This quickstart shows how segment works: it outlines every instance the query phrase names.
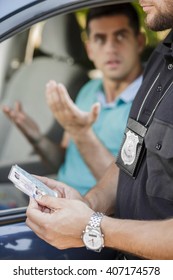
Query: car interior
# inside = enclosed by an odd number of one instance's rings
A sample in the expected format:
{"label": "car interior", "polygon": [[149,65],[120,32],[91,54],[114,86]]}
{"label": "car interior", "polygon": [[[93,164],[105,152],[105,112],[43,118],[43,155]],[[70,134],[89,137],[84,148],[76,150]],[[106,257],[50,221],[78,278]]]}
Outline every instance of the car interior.
{"label": "car interior", "polygon": [[[51,112],[47,105],[44,93],[46,83],[51,79],[64,84],[67,88],[73,100],[75,99],[77,93],[81,87],[88,79],[88,60],[83,43],[81,39],[81,29],[74,13],[54,17],[42,23],[41,41],[39,46],[31,51],[32,57],[29,61],[25,61],[25,55],[27,50],[30,43],[30,37],[31,30],[27,30],[11,39],[9,43],[8,50],[6,54],[6,64],[4,68],[0,95],[1,107],[5,104],[12,107],[15,101],[20,101],[28,114],[33,117],[41,129],[42,133],[46,135],[56,142],[60,141],[62,130],[61,126],[55,121]],[[5,209],[26,206],[28,202],[28,197],[18,190],[13,185],[8,179],[8,175],[12,165],[17,164],[28,172],[39,175],[54,176],[55,171],[44,164],[39,156],[33,151],[33,147],[16,127],[9,120],[0,109],[0,126],[3,133],[0,134],[0,209]]]}
{"label": "car interior", "polygon": [[[68,14],[55,16],[37,24],[5,41],[0,46],[0,57],[1,61],[0,70],[0,108],[4,105],[13,106],[15,101],[20,101],[28,114],[33,117],[43,133],[56,143],[60,142],[63,131],[62,127],[55,121],[51,112],[47,105],[44,92],[46,83],[51,79],[64,84],[72,98],[74,100],[80,88],[91,76],[93,65],[88,59],[81,34],[82,34],[82,29],[77,18],[76,13],[70,13]],[[55,168],[48,166],[42,161],[40,156],[34,151],[32,146],[25,137],[16,127],[4,114],[1,109],[0,112],[0,126],[2,133],[0,133],[0,209],[6,209],[26,206],[28,203],[28,197],[12,185],[8,178],[8,175],[12,165],[16,164],[33,174],[55,177],[59,166],[61,163]],[[143,61],[146,62],[153,48],[149,46],[143,55]]]}
{"label": "car interior", "polygon": [[16,35],[5,41],[0,44],[0,58],[1,62],[0,69],[0,100],[2,100],[4,92],[4,89],[7,83],[11,76],[21,65],[21,64],[25,62],[25,55],[27,47],[28,38],[29,34],[29,29]]}

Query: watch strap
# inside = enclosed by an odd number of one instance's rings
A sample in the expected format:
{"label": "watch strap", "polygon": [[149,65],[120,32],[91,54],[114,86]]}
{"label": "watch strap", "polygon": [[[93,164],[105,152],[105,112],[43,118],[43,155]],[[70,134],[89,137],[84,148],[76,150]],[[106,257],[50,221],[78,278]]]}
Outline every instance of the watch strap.
{"label": "watch strap", "polygon": [[94,212],[91,217],[89,222],[89,226],[93,227],[94,228],[100,227],[101,221],[104,215],[103,214],[103,213],[98,212]]}

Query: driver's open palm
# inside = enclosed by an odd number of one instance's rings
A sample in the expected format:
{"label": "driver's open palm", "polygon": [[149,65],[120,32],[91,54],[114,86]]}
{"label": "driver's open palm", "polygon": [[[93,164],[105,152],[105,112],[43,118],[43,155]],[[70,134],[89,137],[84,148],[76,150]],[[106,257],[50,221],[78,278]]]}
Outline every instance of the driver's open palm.
{"label": "driver's open palm", "polygon": [[79,109],[72,100],[69,95],[64,85],[60,84],[56,84],[56,82],[55,81],[51,81],[47,84],[46,89],[46,96],[47,102],[53,114],[56,119],[64,128],[67,131],[71,134],[79,133],[84,130],[86,130],[92,126],[92,125],[96,120],[99,114],[100,109],[100,105],[99,103],[95,103],[92,107],[90,112],[85,112]]}

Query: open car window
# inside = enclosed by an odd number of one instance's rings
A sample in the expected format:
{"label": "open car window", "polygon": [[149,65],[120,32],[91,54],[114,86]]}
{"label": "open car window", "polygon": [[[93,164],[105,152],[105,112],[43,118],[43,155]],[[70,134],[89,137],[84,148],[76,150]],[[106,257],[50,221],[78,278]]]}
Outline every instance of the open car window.
{"label": "open car window", "polygon": [[[55,121],[46,103],[44,92],[46,83],[51,79],[65,84],[73,100],[75,100],[77,94],[82,85],[92,77],[89,73],[93,66],[90,63],[87,57],[81,35],[82,31],[77,14],[83,15],[82,22],[84,18],[85,9],[74,13],[75,8],[86,8],[92,5],[97,6],[105,1],[68,1],[35,1],[27,0],[25,1],[13,1],[13,5],[8,9],[6,2],[3,2],[3,8],[0,13],[1,22],[0,33],[0,38],[2,42],[0,45],[0,57],[1,61],[0,70],[0,95],[1,107],[5,105],[13,106],[16,101],[20,101],[28,114],[34,118],[41,130],[42,134],[48,136],[53,142],[58,144],[62,138],[63,130],[61,126]],[[33,174],[50,176],[55,178],[58,168],[56,170],[44,163],[23,134],[11,123],[1,110],[0,113],[0,125],[2,133],[0,135],[0,210],[22,207],[25,207],[28,203],[28,197],[15,188],[8,179],[8,174],[12,165],[17,164]],[[145,63],[157,41],[157,38],[149,33],[147,47],[144,56]],[[106,4],[111,3],[122,3],[127,1],[107,1]],[[31,17],[31,11],[35,13]]]}
{"label": "open car window", "polygon": [[[8,44],[2,43],[2,47],[6,57],[4,61],[3,74],[1,80],[1,107],[6,106],[13,107],[16,101],[20,101],[25,111],[30,116],[31,116],[38,125],[43,135],[45,135],[58,145],[63,133],[62,127],[55,121],[51,112],[46,102],[45,93],[45,85],[50,80],[63,83],[67,88],[73,100],[75,100],[77,94],[82,85],[88,80],[88,61],[81,35],[81,28],[75,14],[70,12],[69,14],[55,16],[45,21],[40,22],[28,29],[8,39]],[[43,162],[40,156],[34,150],[32,145],[21,132],[7,117],[1,110],[0,113],[0,126],[4,132],[0,134],[0,143],[1,147],[0,154],[0,210],[12,208],[23,207],[28,204],[28,197],[15,188],[12,183],[8,180],[8,174],[13,164],[17,164],[33,174],[37,174],[56,177],[55,170]]]}

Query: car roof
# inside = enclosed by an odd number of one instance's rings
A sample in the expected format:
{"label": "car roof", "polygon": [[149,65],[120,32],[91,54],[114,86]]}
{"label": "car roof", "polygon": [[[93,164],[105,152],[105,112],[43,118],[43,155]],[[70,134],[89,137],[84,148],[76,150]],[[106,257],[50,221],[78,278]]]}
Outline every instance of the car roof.
{"label": "car roof", "polygon": [[68,13],[77,10],[88,7],[118,3],[131,2],[126,0],[106,0],[108,1],[102,0],[12,0],[14,1],[8,0],[1,0],[0,19],[0,42],[1,42],[15,34],[20,32],[34,24],[40,21],[48,18],[55,15],[60,14]]}

